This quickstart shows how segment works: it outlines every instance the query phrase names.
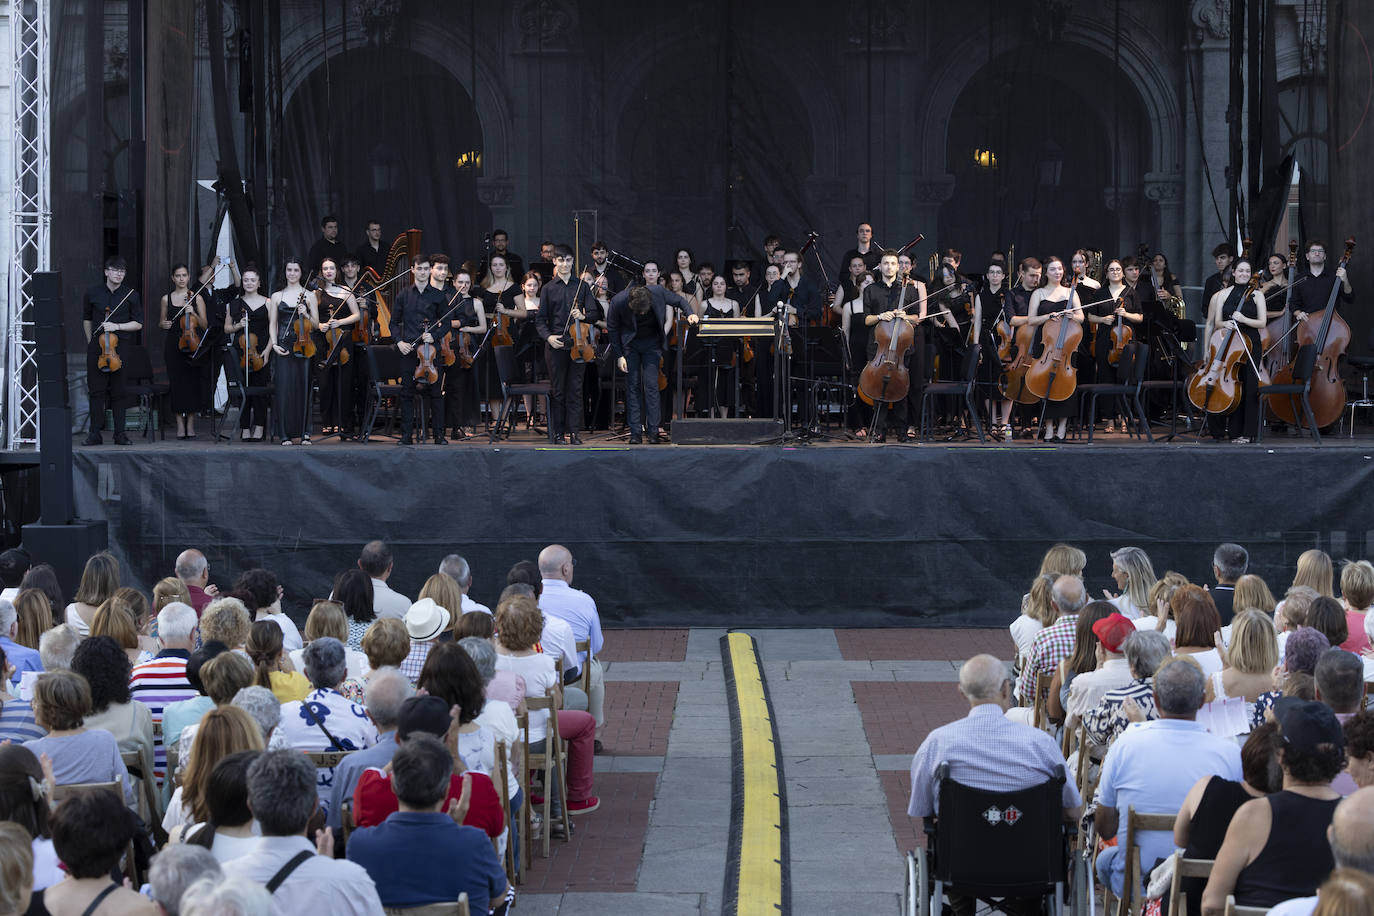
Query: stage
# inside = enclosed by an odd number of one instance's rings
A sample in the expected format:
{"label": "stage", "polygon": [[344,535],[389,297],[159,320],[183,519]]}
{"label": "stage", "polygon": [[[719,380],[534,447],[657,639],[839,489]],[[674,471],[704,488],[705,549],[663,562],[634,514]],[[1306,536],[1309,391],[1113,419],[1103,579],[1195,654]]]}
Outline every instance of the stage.
{"label": "stage", "polygon": [[385,538],[398,557],[392,586],[413,597],[446,553],[460,552],[473,564],[475,599],[494,605],[509,567],[555,541],[567,545],[577,558],[576,584],[595,596],[605,622],[619,626],[1004,626],[1012,620],[1045,547],[1062,539],[1080,546],[1089,554],[1088,583],[1093,595],[1111,586],[1108,551],[1127,544],[1146,548],[1158,573],[1171,568],[1206,583],[1214,545],[1232,539],[1250,548],[1253,566],[1281,596],[1300,551],[1318,545],[1339,559],[1368,556],[1368,519],[1374,518],[1374,439],[1325,438],[1323,446],[1284,437],[1263,445],[1132,443],[1120,436],[1052,447],[1021,441],[1000,445],[629,446],[594,435],[584,447],[547,447],[523,433],[523,442],[401,447],[387,441],[296,446],[174,441],[74,449],[77,515],[108,519],[111,546],[125,568],[125,581],[147,591],[188,545],[206,551],[215,583],[226,590],[241,570],[260,565],[276,570],[287,588],[287,611],[300,617],[369,539]]}

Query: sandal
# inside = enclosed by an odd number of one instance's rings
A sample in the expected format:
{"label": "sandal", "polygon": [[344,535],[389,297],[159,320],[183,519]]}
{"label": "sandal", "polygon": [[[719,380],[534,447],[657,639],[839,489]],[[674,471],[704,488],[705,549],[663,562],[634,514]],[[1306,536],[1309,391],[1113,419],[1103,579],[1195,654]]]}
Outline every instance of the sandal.
{"label": "sandal", "polygon": [[289,439],[281,439],[281,445],[286,446],[290,446],[294,445],[293,441]]}

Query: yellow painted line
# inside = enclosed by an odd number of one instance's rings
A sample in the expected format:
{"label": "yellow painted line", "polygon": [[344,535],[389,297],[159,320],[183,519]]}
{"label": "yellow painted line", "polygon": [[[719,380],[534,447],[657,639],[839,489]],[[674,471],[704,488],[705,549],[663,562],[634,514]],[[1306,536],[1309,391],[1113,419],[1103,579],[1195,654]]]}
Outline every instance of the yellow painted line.
{"label": "yellow painted line", "polygon": [[775,725],[754,639],[743,633],[732,633],[722,638],[722,651],[725,659],[733,738],[732,813],[724,912],[738,916],[772,916],[790,912],[785,791]]}

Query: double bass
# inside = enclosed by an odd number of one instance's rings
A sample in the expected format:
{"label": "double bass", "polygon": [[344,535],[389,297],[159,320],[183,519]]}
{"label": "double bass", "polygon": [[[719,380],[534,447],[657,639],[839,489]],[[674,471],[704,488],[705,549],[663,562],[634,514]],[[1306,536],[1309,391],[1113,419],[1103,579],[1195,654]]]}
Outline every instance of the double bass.
{"label": "double bass", "polygon": [[914,330],[905,317],[905,299],[909,282],[907,274],[901,274],[899,281],[902,285],[895,317],[876,323],[874,330],[877,347],[874,356],[861,372],[858,385],[858,393],[861,400],[871,406],[881,403],[893,404],[906,397],[910,386],[910,375],[905,363],[914,342]]}
{"label": "double bass", "polygon": [[1296,265],[1298,253],[1298,241],[1290,238],[1288,268],[1286,282],[1280,285],[1285,292],[1285,306],[1278,316],[1267,324],[1266,330],[1271,343],[1266,346],[1264,361],[1271,374],[1275,375],[1292,361],[1293,353],[1291,342],[1292,320],[1292,310],[1287,301],[1291,293],[1296,277]]}
{"label": "double bass", "polygon": [[[1351,339],[1351,328],[1336,311],[1336,302],[1344,283],[1336,278],[1325,307],[1320,315],[1309,313],[1293,332],[1299,349],[1310,344],[1317,352],[1308,397],[1317,428],[1329,426],[1339,420],[1346,406],[1346,392],[1339,370],[1340,359],[1344,356]],[[1278,418],[1291,425],[1299,425],[1297,413],[1290,399],[1281,395],[1267,395],[1269,407]],[[1273,375],[1273,384],[1292,384],[1295,358],[1293,362]],[[1346,238],[1344,253],[1335,270],[1346,267],[1353,254],[1355,239]]]}
{"label": "double bass", "polygon": [[[1230,327],[1216,329],[1210,338],[1208,355],[1188,381],[1187,394],[1191,403],[1206,414],[1230,414],[1240,405],[1243,394],[1241,374],[1246,369],[1242,362],[1248,359],[1244,335],[1233,320]],[[1259,274],[1255,273],[1252,277],[1242,296],[1235,312],[1240,312],[1259,287]]]}
{"label": "double bass", "polygon": [[1038,398],[1059,402],[1071,398],[1077,387],[1077,369],[1073,359],[1083,336],[1082,326],[1068,316],[1067,312],[1072,310],[1078,281],[1076,276],[1070,286],[1065,310],[1052,315],[1043,325],[1041,335],[1043,346],[1041,354],[1025,372],[1024,387]]}

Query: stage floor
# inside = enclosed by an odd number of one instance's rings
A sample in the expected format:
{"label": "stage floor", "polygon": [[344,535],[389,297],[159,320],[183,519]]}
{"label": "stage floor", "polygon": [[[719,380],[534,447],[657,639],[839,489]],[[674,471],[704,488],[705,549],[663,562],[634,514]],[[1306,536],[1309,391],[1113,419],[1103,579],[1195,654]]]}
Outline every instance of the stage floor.
{"label": "stage floor", "polygon": [[1109,551],[1128,544],[1146,548],[1160,573],[1171,568],[1206,583],[1215,544],[1235,540],[1251,549],[1254,568],[1281,593],[1299,552],[1318,545],[1336,557],[1365,557],[1374,509],[1374,437],[1326,438],[1322,447],[1286,435],[1257,447],[1210,442],[1139,443],[1118,435],[1048,447],[1029,440],[986,446],[965,442],[920,445],[819,443],[795,446],[634,446],[595,434],[581,447],[556,446],[525,432],[494,447],[482,439],[442,447],[324,442],[309,446],[172,441],[74,449],[78,515],[109,520],[111,543],[132,582],[146,589],[171,570],[177,552],[190,545],[205,550],[221,589],[246,567],[267,566],[284,580],[290,612],[303,615],[311,598],[328,594],[333,575],[354,564],[362,544],[376,537],[392,543],[397,559],[393,586],[413,597],[447,553],[460,552],[474,565],[474,598],[494,604],[510,566],[553,542],[565,543],[577,557],[577,583],[595,595],[605,620],[623,626],[1004,626],[1013,619],[1045,548],[1064,539],[1088,551],[1090,592],[1111,588]]}

